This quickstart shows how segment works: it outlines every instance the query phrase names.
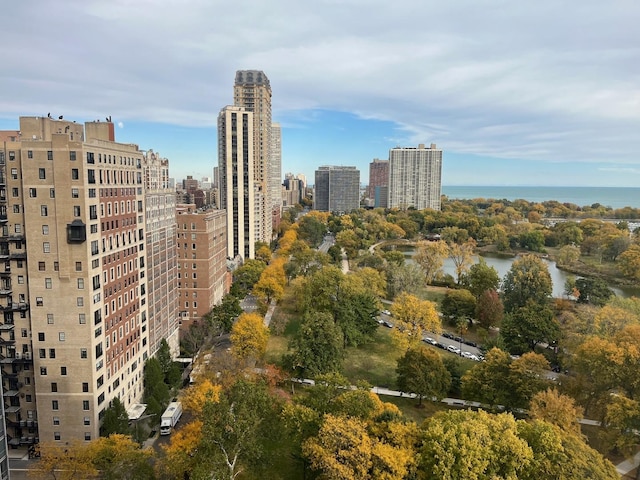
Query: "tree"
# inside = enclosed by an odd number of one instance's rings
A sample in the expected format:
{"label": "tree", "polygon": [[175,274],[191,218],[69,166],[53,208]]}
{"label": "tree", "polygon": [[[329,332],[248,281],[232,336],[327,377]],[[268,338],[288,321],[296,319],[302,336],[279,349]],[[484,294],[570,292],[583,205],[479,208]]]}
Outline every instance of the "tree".
{"label": "tree", "polygon": [[159,418],[169,402],[170,396],[169,388],[164,381],[164,375],[160,363],[155,357],[151,357],[146,361],[144,369],[144,400],[147,405],[147,412]]}
{"label": "tree", "polygon": [[500,283],[500,278],[498,272],[494,267],[487,265],[486,261],[481,257],[479,257],[479,261],[470,267],[468,273],[464,275],[462,282],[463,286],[473,294],[478,299],[484,291],[491,290],[497,291]]}
{"label": "tree", "polygon": [[231,350],[233,355],[237,358],[247,361],[255,361],[262,358],[266,350],[269,334],[269,330],[264,324],[264,320],[258,313],[242,313],[234,325],[231,332]]}
{"label": "tree", "polygon": [[365,480],[370,478],[369,473],[372,466],[371,456],[373,447],[373,443],[367,432],[365,423],[361,420],[330,415],[326,416],[317,437],[312,437],[303,444],[303,454],[308,458],[312,468],[323,473],[327,479],[338,480],[342,479]]}
{"label": "tree", "polygon": [[376,318],[379,311],[378,306],[378,298],[369,292],[351,294],[345,293],[340,296],[341,301],[337,302],[334,308],[334,320],[341,330],[343,334],[344,346],[357,346],[365,342],[371,338],[379,326]]}
{"label": "tree", "polygon": [[420,241],[416,243],[415,253],[412,259],[423,269],[427,284],[431,284],[441,270],[445,259],[449,253],[449,249],[445,241],[437,241],[433,242],[429,241]]}
{"label": "tree", "polygon": [[130,434],[129,419],[126,409],[118,397],[114,397],[112,401],[109,403],[109,407],[105,410],[102,424],[100,430],[100,434],[105,437],[114,434],[123,434],[127,435]]}
{"label": "tree", "polygon": [[253,287],[258,281],[262,273],[266,267],[266,263],[260,260],[252,259],[247,259],[244,264],[236,270],[233,275],[233,290],[232,294],[239,298],[243,298]]}
{"label": "tree", "polygon": [[107,480],[154,480],[155,476],[150,460],[153,456],[153,449],[144,449],[128,435],[114,434],[107,437],[102,437],[92,442],[89,447],[92,463],[100,471],[100,478]]}
{"label": "tree", "polygon": [[40,457],[34,468],[28,473],[38,479],[71,480],[81,478],[92,478],[99,474],[92,461],[92,456],[89,445],[78,440],[72,440],[69,444],[53,443],[42,443],[37,446],[37,452]]}
{"label": "tree", "polygon": [[266,264],[270,262],[272,255],[271,250],[267,244],[260,245],[256,245],[255,248],[256,249],[255,254],[255,259],[262,261]]}
{"label": "tree", "polygon": [[529,352],[524,354],[510,363],[509,368],[508,383],[510,391],[510,396],[508,406],[515,408],[528,408],[531,400],[537,393],[546,389],[549,385],[549,381],[546,377],[546,373],[551,369],[549,363],[544,356],[533,352]]}
{"label": "tree", "polygon": [[261,274],[260,278],[253,288],[254,294],[263,301],[266,305],[270,304],[272,300],[280,300],[284,294],[284,287],[286,283],[286,277],[284,267],[285,260],[282,258],[278,258],[273,260],[271,264],[266,267]]}
{"label": "tree", "polygon": [[202,439],[202,432],[203,422],[200,420],[193,420],[180,428],[171,435],[169,444],[162,445],[163,455],[156,466],[158,471],[163,475],[158,478],[165,478],[180,480],[187,478],[186,474],[190,474],[192,478],[199,478],[199,475],[205,475],[208,473],[204,467],[203,462],[199,459],[197,454],[199,444]]}
{"label": "tree", "polygon": [[220,328],[224,333],[229,333],[235,320],[243,311],[239,300],[235,295],[227,294],[222,299],[221,304],[215,305],[206,317],[207,321],[211,323],[213,328],[214,327]]}
{"label": "tree", "polygon": [[557,264],[563,266],[569,266],[576,262],[580,259],[580,248],[574,245],[566,245],[561,247],[556,258]]}
{"label": "tree", "polygon": [[492,327],[496,327],[501,324],[504,314],[504,308],[501,300],[498,294],[495,290],[486,290],[479,296],[476,306],[476,318],[481,326],[487,330]]}
{"label": "tree", "polygon": [[164,380],[171,390],[179,388],[182,378],[180,367],[173,361],[172,355],[167,341],[163,338],[161,341],[156,357],[158,360],[164,376]]}
{"label": "tree", "polygon": [[336,324],[331,314],[327,312],[309,312],[304,316],[298,332],[291,341],[289,347],[293,351],[287,360],[291,369],[296,372],[299,377],[309,376],[313,377],[319,374],[340,370],[344,354],[344,344],[342,331]]}
{"label": "tree", "polygon": [[538,304],[546,304],[552,292],[552,281],[547,266],[541,259],[534,255],[529,254],[521,257],[514,261],[502,284],[503,292],[503,301],[506,313],[510,313],[518,308],[523,306],[530,300]]}
{"label": "tree", "polygon": [[579,294],[577,301],[579,303],[589,303],[598,306],[604,306],[607,302],[614,294],[605,281],[599,278],[579,278],[575,280],[575,288],[578,290]]}
{"label": "tree", "polygon": [[[248,471],[270,460],[265,454],[265,445],[273,443],[280,430],[273,423],[278,420],[281,407],[274,397],[270,395],[266,384],[262,381],[251,382],[244,379],[240,379],[222,391],[218,402],[206,402],[203,412],[202,436],[196,452],[197,457],[214,475],[207,478],[221,478],[234,479],[244,471]],[[248,475],[248,479],[256,476]]]}
{"label": "tree", "polygon": [[420,266],[414,264],[398,265],[394,263],[389,263],[386,268],[387,278],[387,292],[388,298],[393,298],[403,292],[410,294],[416,294],[419,289],[424,283],[424,274]]}
{"label": "tree", "polygon": [[182,396],[182,402],[184,410],[192,413],[197,416],[201,414],[207,401],[217,402],[219,398],[221,387],[218,385],[214,385],[210,380],[205,378],[188,387]]}
{"label": "tree", "polygon": [[473,257],[476,244],[472,238],[463,243],[451,243],[448,245],[449,253],[449,258],[453,261],[456,274],[456,280],[457,284],[460,284],[466,272],[473,263],[474,257]]}
{"label": "tree", "polygon": [[398,375],[397,382],[399,390],[403,392],[413,393],[417,395],[419,400],[418,405],[421,406],[423,398],[431,399],[435,398],[439,400],[445,396],[451,385],[451,376],[445,367],[439,354],[422,346],[409,349],[403,356],[398,359],[396,371]]}
{"label": "tree", "polygon": [[474,317],[476,306],[476,299],[470,291],[463,289],[458,290],[448,290],[441,304],[441,310],[444,317],[450,319],[461,318],[470,319]]}
{"label": "tree", "polygon": [[640,279],[640,245],[634,245],[636,244],[630,246],[627,250],[618,257],[618,267],[623,274],[627,277],[636,280]]}
{"label": "tree", "polygon": [[391,312],[394,316],[396,327],[393,332],[398,340],[411,343],[417,343],[421,341],[426,331],[437,332],[441,331],[441,322],[434,303],[427,300],[422,300],[412,295],[401,293],[396,299],[391,308]]}
{"label": "tree", "polygon": [[530,300],[527,304],[506,315],[502,323],[500,333],[506,344],[510,352],[520,354],[530,350],[534,350],[539,343],[544,343],[551,344],[559,339],[560,328],[550,307],[545,303],[535,303]]}
{"label": "tree", "polygon": [[533,459],[533,453],[527,442],[519,437],[516,420],[509,414],[492,415],[480,410],[476,412],[470,411],[453,411],[439,412],[427,421],[426,428],[422,435],[422,445],[419,468],[419,478],[430,479],[464,479],[471,480],[496,479],[518,479]]}
{"label": "tree", "polygon": [[510,389],[509,385],[505,383],[508,379],[511,360],[508,353],[497,348],[493,348],[485,355],[485,361],[474,366],[463,375],[461,382],[463,398],[474,400],[489,404],[490,406],[503,405],[508,405],[510,393]]}
{"label": "tree", "polygon": [[549,388],[535,394],[530,401],[529,413],[532,419],[542,420],[557,426],[564,431],[580,435],[581,431],[579,420],[583,418],[583,409],[575,404],[575,401],[569,396],[560,394],[555,388]]}
{"label": "tree", "polygon": [[326,223],[323,223],[320,219],[307,215],[301,218],[298,223],[298,237],[302,240],[308,243],[311,248],[317,248],[322,242],[327,230]]}
{"label": "tree", "polygon": [[544,242],[545,240],[543,232],[539,229],[535,229],[524,232],[519,235],[518,242],[521,247],[531,251],[540,252],[544,251]]}

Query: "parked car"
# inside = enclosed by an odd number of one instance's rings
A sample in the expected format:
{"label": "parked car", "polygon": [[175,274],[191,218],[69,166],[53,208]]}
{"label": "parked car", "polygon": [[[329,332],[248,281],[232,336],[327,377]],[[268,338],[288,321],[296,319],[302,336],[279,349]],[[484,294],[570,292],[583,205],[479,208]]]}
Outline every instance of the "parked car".
{"label": "parked car", "polygon": [[460,354],[460,350],[459,348],[452,345],[450,345],[445,348],[448,350],[448,351],[456,354]]}
{"label": "parked car", "polygon": [[388,310],[383,310],[382,313],[388,316],[391,316],[391,312]]}
{"label": "parked car", "polygon": [[385,320],[384,320],[382,324],[386,327],[389,328],[393,328],[394,325],[392,323]]}
{"label": "parked car", "polygon": [[446,332],[442,332],[442,336],[449,339],[453,339],[454,337],[455,336],[451,333],[444,331]]}
{"label": "parked car", "polygon": [[423,339],[423,341],[430,344],[435,346],[438,342],[434,339],[430,337],[426,336]]}

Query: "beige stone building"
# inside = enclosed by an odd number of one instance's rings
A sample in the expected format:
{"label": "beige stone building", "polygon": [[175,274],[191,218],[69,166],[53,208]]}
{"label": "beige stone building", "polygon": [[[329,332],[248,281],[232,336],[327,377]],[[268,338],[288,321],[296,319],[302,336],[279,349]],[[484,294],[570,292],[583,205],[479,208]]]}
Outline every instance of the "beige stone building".
{"label": "beige stone building", "polygon": [[0,273],[0,355],[6,412],[7,437],[13,445],[49,441],[68,442],[74,439],[92,440],[98,436],[100,419],[110,400],[117,396],[128,407],[141,400],[143,392],[143,363],[150,353],[149,300],[146,249],[145,200],[143,176],[144,153],[135,145],[115,143],[113,122],[90,122],[83,124],[43,117],[20,117],[19,138],[4,140],[0,145],[0,260],[3,264]]}
{"label": "beige stone building", "polygon": [[181,204],[176,207],[178,274],[178,285],[182,331],[186,330],[191,323],[204,317],[213,307],[221,302],[223,297],[228,291],[230,274],[227,270],[227,220],[225,211],[216,209],[198,210],[194,204]]}
{"label": "beige stone building", "polygon": [[161,340],[165,338],[175,356],[179,355],[179,310],[177,290],[178,280],[178,264],[176,256],[176,190],[169,185],[169,161],[150,149],[143,158],[144,185],[145,199],[147,276],[148,296],[149,343],[149,354],[154,355],[160,346]]}
{"label": "beige stone building", "polygon": [[403,209],[414,208],[418,210],[428,209],[441,210],[441,180],[443,151],[432,144],[428,147],[421,143],[417,147],[400,147],[392,148],[389,153],[388,180],[388,207]]}

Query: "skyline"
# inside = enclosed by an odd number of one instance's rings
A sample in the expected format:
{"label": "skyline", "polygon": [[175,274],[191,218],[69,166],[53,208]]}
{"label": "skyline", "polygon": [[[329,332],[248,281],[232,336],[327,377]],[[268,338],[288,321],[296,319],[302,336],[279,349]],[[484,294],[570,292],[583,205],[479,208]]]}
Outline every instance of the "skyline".
{"label": "skyline", "polygon": [[436,2],[322,1],[307,5],[287,0],[269,4],[243,0],[232,8],[227,3],[196,0],[94,1],[66,0],[67,10],[44,0],[11,3],[4,10],[10,21],[1,32],[4,68],[0,76],[0,130],[18,129],[18,116],[47,115],[83,122],[113,116],[117,141],[153,150],[170,160],[170,175],[175,178],[211,176],[217,161],[216,119],[221,109],[233,103],[233,80],[237,69],[264,70],[273,88],[273,121],[282,124],[282,173],[304,173],[310,181],[318,167],[325,165],[357,166],[364,184],[368,183],[369,163],[375,158],[387,159],[390,148],[435,144],[444,151],[442,185],[636,186],[640,177],[640,108],[640,57],[634,20],[640,13],[640,4],[618,0],[615,5],[544,1],[523,5],[491,0],[444,5]]}

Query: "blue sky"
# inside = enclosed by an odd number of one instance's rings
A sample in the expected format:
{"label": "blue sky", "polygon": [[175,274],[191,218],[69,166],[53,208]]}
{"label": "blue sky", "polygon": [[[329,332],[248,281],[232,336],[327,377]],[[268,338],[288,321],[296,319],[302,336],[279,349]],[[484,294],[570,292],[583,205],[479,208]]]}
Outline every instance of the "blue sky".
{"label": "blue sky", "polygon": [[17,129],[19,115],[61,115],[80,122],[110,116],[118,125],[116,139],[158,152],[169,159],[172,177],[210,176],[217,159],[215,123],[219,109],[232,102],[233,80],[237,69],[261,69],[269,76],[273,92],[273,120],[282,123],[283,172],[304,173],[313,182],[313,172],[319,165],[354,165],[360,168],[363,183],[368,182],[368,165],[373,158],[386,158],[391,147],[435,143],[444,150],[443,185],[539,185],[638,186],[640,178],[640,42],[636,21],[640,16],[640,3],[634,0],[509,2],[504,0],[458,0],[449,3],[430,0],[317,0],[313,2],[240,0],[234,3],[218,0],[31,0],[4,5],[2,15],[12,19],[0,31],[0,52],[5,66],[0,72],[0,129]]}

